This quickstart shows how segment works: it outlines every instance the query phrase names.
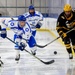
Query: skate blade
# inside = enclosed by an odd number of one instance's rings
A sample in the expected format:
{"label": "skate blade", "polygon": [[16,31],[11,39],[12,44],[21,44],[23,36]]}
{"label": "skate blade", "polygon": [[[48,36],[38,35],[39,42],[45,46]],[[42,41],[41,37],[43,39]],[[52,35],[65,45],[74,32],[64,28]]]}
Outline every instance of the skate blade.
{"label": "skate blade", "polygon": [[15,60],[18,65],[19,61],[20,60]]}

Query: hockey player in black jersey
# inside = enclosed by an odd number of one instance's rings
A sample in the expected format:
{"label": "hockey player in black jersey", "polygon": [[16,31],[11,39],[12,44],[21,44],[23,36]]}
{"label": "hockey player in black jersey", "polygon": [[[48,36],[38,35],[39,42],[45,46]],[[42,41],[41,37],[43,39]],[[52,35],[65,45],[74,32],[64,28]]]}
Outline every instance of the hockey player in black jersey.
{"label": "hockey player in black jersey", "polygon": [[57,22],[56,29],[58,33],[62,39],[62,40],[64,43],[67,51],[69,55],[69,59],[73,59],[72,49],[72,47],[75,53],[75,30],[72,31],[67,34],[65,33],[75,27],[75,12],[71,10],[73,9],[72,8],[70,4],[66,4],[63,9],[63,11],[59,16]]}

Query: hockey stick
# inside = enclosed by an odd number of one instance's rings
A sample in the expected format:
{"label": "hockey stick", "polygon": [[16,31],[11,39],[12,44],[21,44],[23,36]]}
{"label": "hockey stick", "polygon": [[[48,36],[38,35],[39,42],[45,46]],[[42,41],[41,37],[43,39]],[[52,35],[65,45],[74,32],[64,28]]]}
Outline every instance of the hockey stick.
{"label": "hockey stick", "polygon": [[[52,60],[46,62],[35,56],[27,50],[25,49],[24,48],[25,51],[37,59],[43,63],[47,65],[50,64],[51,64],[55,62],[56,61]],[[6,36],[7,39],[15,44],[16,44],[14,41],[7,37]]]}
{"label": "hockey stick", "polygon": [[[43,46],[37,44],[34,46],[40,47],[38,48],[43,48],[47,46],[49,44],[47,44]],[[11,16],[11,20],[14,20],[13,16],[12,18]],[[27,40],[23,38],[21,39],[25,40],[27,43]]]}
{"label": "hockey stick", "polygon": [[[60,38],[60,36],[56,38],[50,42],[44,45],[40,45],[36,44],[34,45],[40,48],[43,48],[47,46]],[[67,34],[73,30],[75,29],[75,27],[70,30],[65,33]],[[11,17],[12,21],[13,20],[15,19]],[[71,25],[74,21],[75,23],[75,20],[71,23]],[[24,40],[27,40],[23,38],[21,38]]]}
{"label": "hockey stick", "polygon": [[[47,46],[55,41],[60,38],[60,36],[58,37],[45,45],[42,46],[42,45],[35,44],[37,45],[34,45],[40,48],[43,48]],[[72,31],[75,30],[75,27],[70,30],[65,33],[67,34]]]}

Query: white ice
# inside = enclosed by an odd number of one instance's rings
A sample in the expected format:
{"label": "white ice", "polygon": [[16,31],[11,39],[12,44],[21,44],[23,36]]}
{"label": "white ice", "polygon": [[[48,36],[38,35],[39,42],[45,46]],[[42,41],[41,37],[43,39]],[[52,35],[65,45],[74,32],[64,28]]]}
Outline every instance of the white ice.
{"label": "white ice", "polygon": [[[48,61],[53,59],[56,61],[52,64],[48,65],[46,65],[42,63],[38,60],[26,52],[25,51],[21,51],[21,58],[19,62],[20,63],[16,63],[15,59],[15,55],[14,44],[11,42],[9,40],[0,38],[0,52],[1,60],[4,62],[4,66],[3,64],[1,68],[0,66],[0,75],[69,75],[67,74],[71,75],[75,75],[73,74],[74,66],[73,62],[68,59],[68,57],[69,59],[68,54],[64,46],[65,45],[63,45],[58,41],[56,41],[44,48],[37,48],[37,52],[36,56],[43,60],[44,61]],[[44,45],[55,39],[55,37],[54,37],[48,32],[37,32],[36,39],[38,44],[43,45]],[[8,37],[12,39],[13,39],[13,32],[9,30],[8,33]],[[57,51],[57,54],[55,55],[54,56],[54,51]],[[29,51],[30,51],[29,48],[30,47],[25,48]]]}

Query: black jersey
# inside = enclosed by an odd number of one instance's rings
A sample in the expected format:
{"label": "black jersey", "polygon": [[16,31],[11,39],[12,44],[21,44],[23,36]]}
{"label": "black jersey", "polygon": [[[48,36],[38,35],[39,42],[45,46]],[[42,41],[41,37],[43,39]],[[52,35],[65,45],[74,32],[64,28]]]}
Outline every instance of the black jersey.
{"label": "black jersey", "polygon": [[56,29],[58,33],[61,31],[66,32],[74,27],[75,27],[75,12],[73,10],[69,18],[67,18],[64,12],[61,13],[58,18],[57,22]]}

